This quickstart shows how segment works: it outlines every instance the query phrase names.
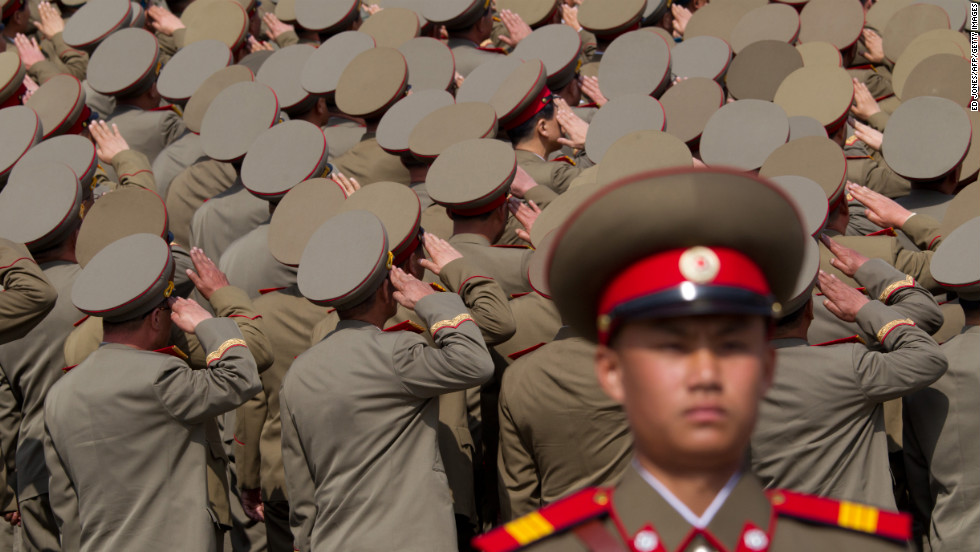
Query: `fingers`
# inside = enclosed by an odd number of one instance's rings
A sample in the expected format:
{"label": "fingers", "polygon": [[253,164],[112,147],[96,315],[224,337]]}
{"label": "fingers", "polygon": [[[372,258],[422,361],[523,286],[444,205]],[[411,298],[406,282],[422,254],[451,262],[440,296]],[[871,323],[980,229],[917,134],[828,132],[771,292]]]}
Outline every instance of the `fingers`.
{"label": "fingers", "polygon": [[829,311],[837,317],[841,319],[844,315],[843,311],[831,300],[825,300],[823,303],[826,308]]}
{"label": "fingers", "polygon": [[836,256],[842,249],[842,247],[829,237],[824,234],[820,234],[820,241]]}
{"label": "fingers", "polygon": [[533,245],[531,238],[528,231],[523,229],[517,229],[515,232],[518,237],[528,243]]}

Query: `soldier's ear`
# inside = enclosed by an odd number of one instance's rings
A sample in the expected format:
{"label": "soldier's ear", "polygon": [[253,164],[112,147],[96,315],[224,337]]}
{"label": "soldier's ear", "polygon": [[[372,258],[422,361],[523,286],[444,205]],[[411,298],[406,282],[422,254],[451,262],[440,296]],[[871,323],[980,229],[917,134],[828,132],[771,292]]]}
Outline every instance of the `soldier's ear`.
{"label": "soldier's ear", "polygon": [[596,352],[595,361],[595,369],[598,381],[604,392],[611,398],[619,404],[623,404],[625,395],[623,382],[622,365],[616,351],[609,347],[604,345],[599,345]]}

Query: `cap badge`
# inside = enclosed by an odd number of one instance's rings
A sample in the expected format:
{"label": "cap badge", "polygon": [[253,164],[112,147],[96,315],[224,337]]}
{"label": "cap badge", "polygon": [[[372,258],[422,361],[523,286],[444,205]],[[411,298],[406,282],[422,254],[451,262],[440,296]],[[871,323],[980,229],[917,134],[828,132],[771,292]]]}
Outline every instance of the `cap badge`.
{"label": "cap badge", "polygon": [[686,250],[680,257],[678,263],[680,272],[685,279],[697,284],[704,284],[713,281],[718,274],[720,267],[720,261],[715,252],[706,247],[700,246],[696,246]]}

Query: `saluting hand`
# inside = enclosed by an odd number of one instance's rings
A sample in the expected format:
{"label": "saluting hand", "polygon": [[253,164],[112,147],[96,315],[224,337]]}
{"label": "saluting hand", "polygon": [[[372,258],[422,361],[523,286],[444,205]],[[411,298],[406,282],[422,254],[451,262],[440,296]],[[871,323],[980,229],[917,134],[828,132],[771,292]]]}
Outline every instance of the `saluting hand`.
{"label": "saluting hand", "polygon": [[331,174],[330,177],[333,181],[342,187],[347,197],[360,190],[361,186],[355,178],[348,178],[343,173],[336,171]]}
{"label": "saluting hand", "polygon": [[41,2],[38,7],[40,19],[36,25],[38,29],[46,38],[50,39],[59,33],[63,32],[65,27],[65,23],[59,10],[54,4],[47,2]]}
{"label": "saluting hand", "polygon": [[893,200],[864,186],[848,182],[847,189],[851,196],[866,207],[865,214],[872,223],[882,227],[902,228],[905,222],[914,214]]}
{"label": "saluting hand", "polygon": [[156,31],[168,36],[173,35],[175,31],[185,27],[184,23],[174,14],[167,9],[160,6],[151,6],[146,9],[146,13],[150,20],[151,27]]}
{"label": "saluting hand", "polygon": [[446,241],[433,234],[425,233],[423,237],[423,245],[431,260],[427,259],[420,259],[419,263],[424,268],[439,276],[441,269],[454,260],[461,258],[463,255]]}
{"label": "saluting hand", "polygon": [[186,273],[202,296],[208,301],[213,293],[219,289],[230,285],[226,276],[204,252],[200,248],[194,247],[190,251],[190,255],[196,271],[191,269],[187,269]]}
{"label": "saluting hand", "polygon": [[498,39],[503,43],[511,47],[515,46],[522,40],[532,33],[532,31],[529,25],[516,13],[506,9],[499,12],[500,19],[508,31],[509,36],[501,34]]}
{"label": "saluting hand", "polygon": [[856,272],[868,259],[853,249],[847,247],[833,240],[825,235],[821,235],[820,240],[830,251],[835,256],[830,259],[830,264],[849,277],[853,277]]}
{"label": "saluting hand", "polygon": [[186,333],[194,333],[198,324],[203,321],[212,318],[212,315],[196,302],[183,298],[179,297],[175,299],[171,299],[171,318],[173,322],[178,328]]}
{"label": "saluting hand", "polygon": [[866,296],[856,289],[850,287],[835,276],[819,270],[817,285],[826,298],[824,305],[828,310],[840,319],[846,322],[854,322],[859,310],[870,301]]}
{"label": "saluting hand", "polygon": [[520,201],[515,198],[510,198],[508,205],[509,210],[522,225],[524,229],[517,229],[516,234],[523,240],[532,243],[529,234],[536,220],[541,213],[541,209],[532,201],[525,203]]}
{"label": "saluting hand", "polygon": [[394,299],[404,307],[413,310],[417,302],[424,297],[436,293],[431,287],[397,267],[391,269],[389,277],[392,284],[396,290],[393,295]]}
{"label": "saluting hand", "polygon": [[99,159],[104,163],[110,163],[117,154],[130,148],[127,142],[121,135],[116,124],[112,125],[111,130],[105,121],[95,121],[89,127],[89,131],[95,143]]}
{"label": "saluting hand", "polygon": [[581,88],[583,93],[587,96],[592,99],[596,106],[601,107],[609,101],[602,93],[599,86],[599,81],[597,77],[593,76],[583,76],[581,79]]}
{"label": "saluting hand", "polygon": [[280,35],[286,32],[294,30],[294,26],[284,23],[273,13],[269,12],[264,15],[262,19],[268,30],[269,37],[274,40]]}

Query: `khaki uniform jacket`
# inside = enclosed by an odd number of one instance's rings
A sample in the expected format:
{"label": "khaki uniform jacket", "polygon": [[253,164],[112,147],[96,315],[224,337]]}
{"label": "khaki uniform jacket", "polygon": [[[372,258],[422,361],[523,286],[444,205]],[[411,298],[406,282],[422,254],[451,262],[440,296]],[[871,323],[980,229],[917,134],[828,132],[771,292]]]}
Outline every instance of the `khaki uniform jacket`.
{"label": "khaki uniform jacket", "polygon": [[130,148],[146,155],[151,164],[164,149],[188,132],[183,120],[173,109],[161,108],[154,110],[144,110],[134,106],[122,104],[117,104],[116,108],[107,121],[110,125],[114,124],[118,126],[120,134],[124,137]]}
{"label": "khaki uniform jacket", "polygon": [[390,181],[410,185],[411,179],[409,171],[401,162],[399,157],[386,152],[378,143],[374,132],[364,132],[360,141],[344,154],[333,158],[332,163],[335,170],[350,178],[354,178],[362,185],[383,181]]}
{"label": "khaki uniform jacket", "polygon": [[[190,232],[190,244],[203,250],[212,259],[220,259],[231,244],[265,222],[269,222],[269,203],[251,194],[237,181],[234,185],[201,205],[193,215]],[[255,292],[249,290],[250,294]]]}
{"label": "khaki uniform jacket", "polygon": [[236,182],[237,174],[232,164],[211,160],[205,160],[191,166],[175,177],[168,189],[165,197],[169,220],[169,225],[177,243],[184,245],[190,244],[191,222],[196,211],[207,201],[228,189]]}
{"label": "khaki uniform jacket", "polygon": [[531,292],[514,298],[510,301],[510,307],[516,323],[517,330],[512,338],[502,343],[494,345],[495,352],[509,364],[538,347],[550,342],[554,339],[562,325],[560,315],[553,301],[532,290]]}
{"label": "khaki uniform jacket", "polygon": [[204,152],[199,134],[188,132],[163,149],[153,162],[152,167],[154,173],[159,194],[165,198],[170,185],[177,176],[189,167],[199,162],[209,159]]}
{"label": "khaki uniform jacket", "polygon": [[[254,308],[246,294],[241,290],[232,286],[227,286],[215,291],[210,298],[210,306],[218,317],[227,318],[235,322],[243,336],[260,372],[264,371],[273,363],[271,342],[266,333],[264,321]],[[228,527],[232,524],[229,496],[229,483],[227,475],[228,456],[225,452],[216,420],[204,421],[205,434],[208,447],[207,462],[207,475],[209,506],[217,522]],[[103,337],[101,318],[90,317],[72,331],[65,344],[65,357],[68,367],[76,367],[99,348]],[[195,369],[207,368],[206,351],[199,339],[191,334],[186,334],[173,325],[171,335],[171,342],[181,351],[187,355],[185,362]]]}
{"label": "khaki uniform jacket", "polygon": [[43,439],[43,407],[48,391],[62,376],[65,365],[63,345],[74,325],[85,316],[73,306],[70,298],[72,286],[80,270],[78,264],[62,261],[54,261],[41,264],[44,274],[58,292],[58,298],[54,307],[34,329],[23,338],[0,345],[0,365],[16,400],[21,419],[19,430],[12,436],[1,436],[5,455],[15,455],[16,474],[7,474],[16,481],[15,487],[19,501],[48,493],[49,474],[44,462]]}
{"label": "khaki uniform jacket", "polygon": [[231,284],[246,291],[250,298],[255,299],[261,295],[260,290],[287,287],[296,283],[296,270],[280,263],[272,256],[268,246],[269,220],[267,220],[229,245],[221,255],[219,267],[227,276]]}
{"label": "khaki uniform jacket", "polygon": [[[769,552],[824,552],[828,550],[867,551],[893,551],[906,550],[904,545],[874,535],[811,523],[775,513],[771,502],[754,476],[744,472],[731,493],[703,532],[697,531],[652,487],[641,477],[634,467],[629,467],[613,492],[600,494],[600,500],[610,500],[618,524],[610,514],[600,518],[600,526],[592,528],[592,540],[597,543],[596,530],[604,532],[609,540],[603,547],[588,546],[572,530],[533,543],[523,550],[572,552],[598,550],[613,552],[635,550],[634,544],[651,544],[651,535],[661,547],[654,550],[692,552],[741,551],[750,526],[765,532]],[[722,548],[713,545],[704,534],[721,544]]]}
{"label": "khaki uniform jacket", "polygon": [[328,161],[331,162],[350,150],[360,142],[366,131],[366,127],[357,122],[347,118],[334,116],[329,119],[326,125],[321,128],[327,140],[328,152]]}
{"label": "khaki uniform jacket", "polygon": [[450,244],[459,251],[476,270],[483,271],[484,275],[497,281],[507,295],[515,295],[532,291],[527,277],[530,258],[533,251],[525,247],[500,247],[492,246],[485,236],[476,234],[465,233],[454,235],[448,240]]}
{"label": "khaki uniform jacket", "polygon": [[532,512],[571,493],[587,487],[615,485],[629,465],[633,441],[623,407],[602,392],[595,374],[595,345],[563,328],[556,340],[519,359],[504,372],[499,399],[500,441],[497,464],[500,483],[500,497],[503,520],[509,520]]}
{"label": "khaki uniform jacket", "polygon": [[58,33],[50,39],[45,38],[40,41],[39,45],[46,59],[32,65],[27,71],[28,75],[39,84],[43,84],[52,77],[59,74],[69,74],[81,80],[85,79],[89,57],[87,53],[70,47],[64,42],[62,33]]}
{"label": "khaki uniform jacket", "polygon": [[62,532],[64,550],[216,550],[216,545],[205,480],[206,449],[205,422],[238,406],[261,389],[256,364],[233,320],[213,319],[199,323],[196,334],[208,356],[208,368],[196,371],[175,357],[115,344],[105,344],[65,377],[64,384],[56,386],[45,406],[45,450],[52,473],[50,501]]}
{"label": "khaki uniform jacket", "polygon": [[777,350],[775,381],[762,402],[751,444],[752,469],[768,487],[780,488],[894,509],[895,505],[888,459],[883,402],[907,395],[932,383],[946,371],[947,363],[937,344],[908,317],[878,301],[871,301],[857,313],[857,322],[866,343],[879,343],[886,352],[872,352],[861,342],[812,347],[804,339],[776,339],[773,343]]}
{"label": "khaki uniform jacket", "polygon": [[23,337],[51,311],[59,295],[24,246],[5,239],[0,238],[0,344]]}
{"label": "khaki uniform jacket", "polygon": [[484,63],[499,58],[503,53],[482,49],[476,44],[468,39],[456,38],[449,38],[447,44],[452,51],[455,62],[455,70],[465,78],[475,69]]}
{"label": "khaki uniform jacket", "polygon": [[538,185],[545,186],[560,194],[567,190],[570,184],[582,171],[583,167],[561,160],[548,161],[543,159],[533,152],[519,149],[515,149],[518,165],[526,171],[535,181]]}
{"label": "khaki uniform jacket", "polygon": [[459,298],[448,293],[425,296],[416,305],[416,311],[429,327],[438,348],[429,347],[421,336],[408,332],[385,332],[365,322],[343,319],[329,336],[297,359],[286,376],[280,396],[283,437],[283,453],[295,546],[302,551],[348,550],[352,551],[389,549],[396,538],[400,551],[456,551],[452,499],[437,445],[438,394],[479,386],[492,376],[493,366],[479,330]]}
{"label": "khaki uniform jacket", "polygon": [[905,462],[911,496],[921,529],[928,542],[926,551],[980,550],[980,475],[975,468],[980,462],[980,415],[980,371],[977,366],[980,355],[980,326],[966,326],[960,334],[942,345],[942,350],[949,360],[949,368],[946,374],[928,388],[906,397],[904,407]]}
{"label": "khaki uniform jacket", "polygon": [[882,161],[873,158],[862,143],[844,146],[844,152],[847,158],[847,180],[867,187],[890,198],[897,198],[908,194],[911,188],[910,182],[897,174]]}

